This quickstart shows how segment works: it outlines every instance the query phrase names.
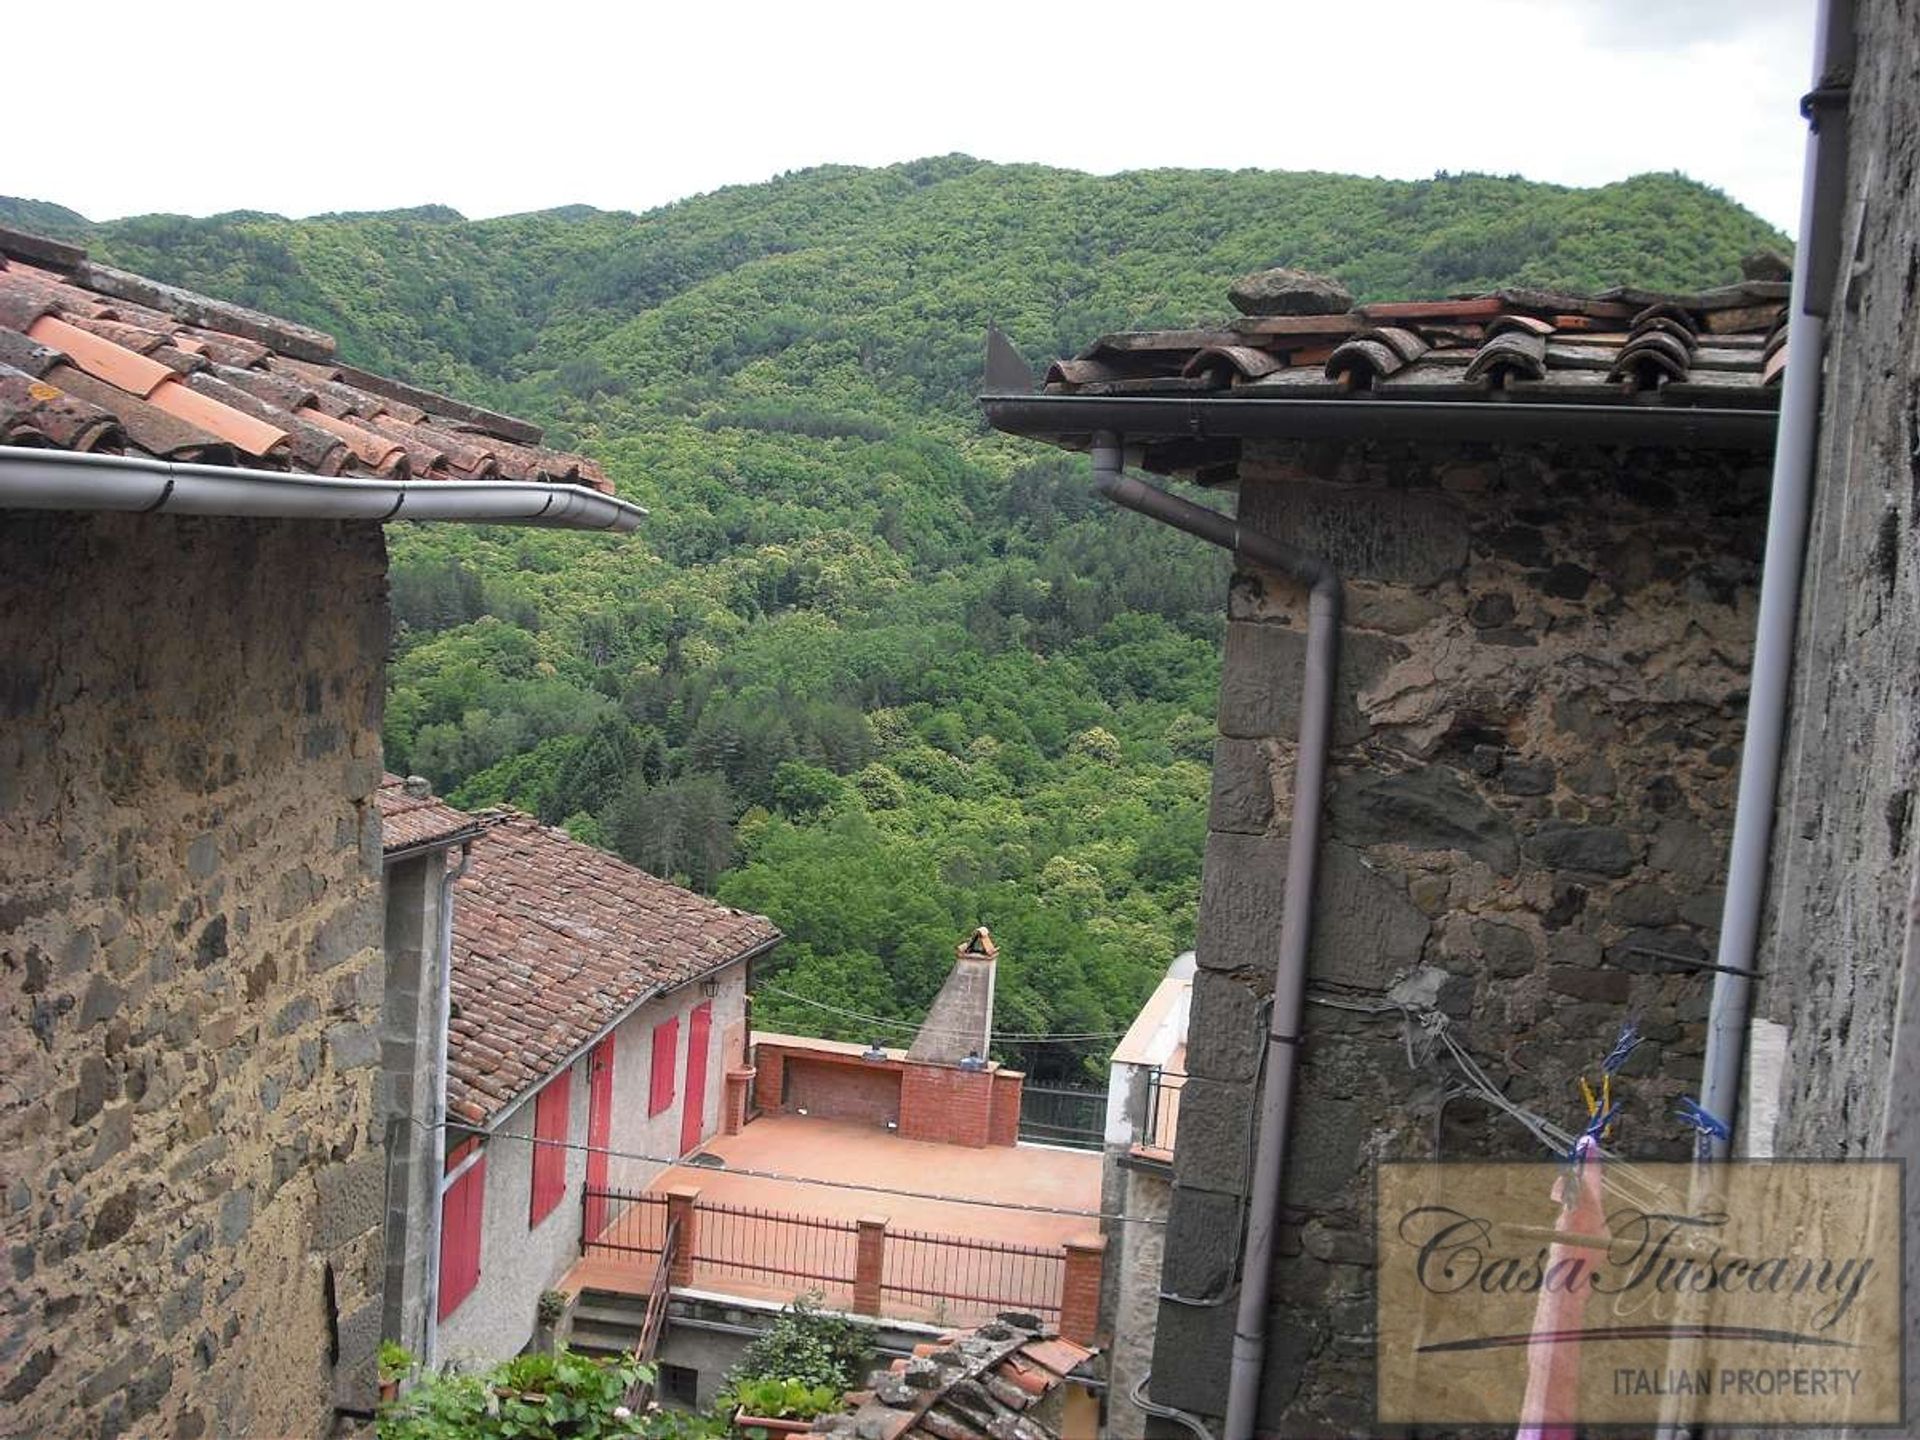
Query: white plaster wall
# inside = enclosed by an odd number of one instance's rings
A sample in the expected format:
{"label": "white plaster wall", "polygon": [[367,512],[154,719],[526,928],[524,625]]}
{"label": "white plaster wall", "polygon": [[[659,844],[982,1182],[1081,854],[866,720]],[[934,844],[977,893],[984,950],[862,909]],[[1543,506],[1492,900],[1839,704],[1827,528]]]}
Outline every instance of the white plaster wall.
{"label": "white plaster wall", "polygon": [[[578,1257],[581,1189],[585,1178],[585,1152],[572,1149],[566,1157],[567,1194],[537,1226],[529,1227],[535,1103],[530,1095],[495,1128],[486,1145],[486,1175],[479,1280],[475,1289],[440,1326],[440,1355],[457,1363],[490,1361],[517,1355],[533,1334],[538,1296],[557,1281]],[[584,1059],[571,1067],[569,1139],[577,1143],[585,1142],[588,1095],[587,1067]]]}
{"label": "white plaster wall", "polygon": [[[501,1121],[488,1141],[480,1277],[476,1288],[440,1326],[440,1354],[451,1361],[483,1362],[517,1355],[532,1337],[539,1293],[557,1284],[579,1257],[581,1209],[587,1158],[584,1148],[568,1151],[566,1195],[538,1226],[528,1229],[535,1108],[531,1094]],[[685,1069],[691,1011],[706,999],[697,983],[682,986],[639,1008],[614,1031],[615,1054],[608,1182],[615,1189],[642,1190],[666,1168],[659,1158],[678,1155],[686,1087]],[[727,1026],[745,1019],[746,965],[737,963],[716,975],[702,1135],[717,1134],[723,1110]],[[675,1103],[656,1117],[647,1116],[653,1027],[669,1018],[678,1018]],[[583,1055],[571,1068],[568,1140],[577,1147],[586,1144],[590,1088],[588,1059]]]}

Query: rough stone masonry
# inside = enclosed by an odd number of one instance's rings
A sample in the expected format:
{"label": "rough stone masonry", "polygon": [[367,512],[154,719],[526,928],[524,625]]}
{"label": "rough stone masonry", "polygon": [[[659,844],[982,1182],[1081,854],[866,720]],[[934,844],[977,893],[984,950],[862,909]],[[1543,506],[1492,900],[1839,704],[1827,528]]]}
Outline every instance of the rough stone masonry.
{"label": "rough stone masonry", "polygon": [[0,990],[9,1018],[0,1036],[0,1168],[8,1266],[0,1296],[0,1434],[172,1436],[327,1433],[336,1407],[369,1404],[378,1334],[384,1170],[374,1118],[382,917],[377,786],[386,620],[383,544],[378,526],[134,516],[32,516],[0,513],[0,854]]}
{"label": "rough stone masonry", "polygon": [[[1452,1095],[1461,1075],[1429,1038],[1443,1023],[1510,1099],[1576,1131],[1585,1118],[1579,1090],[1631,1015],[1647,1039],[1626,1066],[1617,1141],[1631,1155],[1666,1159],[1686,1153],[1672,1101],[1698,1084],[1710,974],[1689,964],[1711,956],[1731,817],[1768,478],[1763,458],[1599,448],[1280,446],[1249,447],[1240,467],[1239,515],[1254,526],[1328,555],[1347,579],[1325,846],[1317,888],[1306,1040],[1287,1175],[1261,1417],[1262,1434],[1370,1434],[1375,1352],[1369,1168],[1378,1157],[1545,1157],[1533,1136],[1486,1101]],[[1223,1406],[1232,1319],[1231,1291],[1250,1151],[1249,1130],[1280,916],[1306,598],[1273,577],[1241,571],[1231,591],[1188,1058],[1163,1287],[1186,1301],[1160,1305],[1151,1394],[1158,1402],[1213,1415]]]}

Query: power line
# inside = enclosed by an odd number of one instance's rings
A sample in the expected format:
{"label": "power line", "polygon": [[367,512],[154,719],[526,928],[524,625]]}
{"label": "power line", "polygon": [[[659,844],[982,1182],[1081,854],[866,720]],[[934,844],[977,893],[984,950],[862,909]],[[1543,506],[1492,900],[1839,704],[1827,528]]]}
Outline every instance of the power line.
{"label": "power line", "polygon": [[[762,981],[755,993],[772,993],[808,1006],[867,1024],[917,1033],[925,1029],[933,1033],[966,1037],[972,1035],[972,1031],[927,1026],[908,1020],[871,1015],[822,1002]],[[1106,1032],[1012,1033],[996,1032],[990,1037],[995,1040],[1026,1043],[1073,1042],[1119,1039],[1125,1036],[1125,1031]]]}
{"label": "power line", "polygon": [[[909,1190],[855,1181],[835,1180],[741,1167],[728,1162],[723,1170],[713,1166],[715,1172],[727,1175],[961,1205],[1127,1223],[1164,1225],[1167,1219],[1111,1212]],[[441,1128],[480,1138],[486,1146],[503,1141],[574,1151],[698,1171],[706,1167],[689,1164],[685,1157],[673,1157],[505,1132],[488,1132],[450,1121]],[[437,1128],[431,1124],[407,1116],[408,1123],[423,1131]]]}

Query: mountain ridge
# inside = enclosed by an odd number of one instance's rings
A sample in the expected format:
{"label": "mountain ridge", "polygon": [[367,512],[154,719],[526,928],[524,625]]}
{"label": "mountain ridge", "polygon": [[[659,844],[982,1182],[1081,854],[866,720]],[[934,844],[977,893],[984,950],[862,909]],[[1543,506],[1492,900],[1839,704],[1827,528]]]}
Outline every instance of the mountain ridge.
{"label": "mountain ridge", "polygon": [[[502,529],[396,526],[390,534],[395,630],[386,723],[389,766],[427,775],[462,805],[513,803],[776,922],[786,934],[757,1023],[868,1041],[863,1014],[906,1025],[933,999],[956,940],[986,922],[1000,941],[998,1027],[1007,1032],[1118,1036],[1173,955],[1190,946],[1205,825],[1227,567],[1218,555],[1099,503],[1074,458],[986,431],[973,402],[986,323],[998,323],[1031,360],[1072,352],[1105,331],[1223,319],[1231,280],[1276,261],[1341,276],[1364,302],[1527,284],[1593,291],[1618,282],[1685,291],[1737,279],[1742,255],[1786,240],[1717,192],[1677,175],[1645,175],[1588,190],[1475,174],[1408,182],[1268,171],[1143,171],[1103,177],[945,155],[888,167],[821,166],[634,214],[575,207],[475,222],[442,207],[308,219],[148,216],[96,224],[50,203],[0,200],[0,224],[38,215],[68,226],[102,260],[315,325],[338,336],[343,358],[545,424],[552,442],[590,452],[652,517],[638,542]],[[1105,1041],[1013,1046],[1004,1057],[1047,1079],[1097,1079]]]}

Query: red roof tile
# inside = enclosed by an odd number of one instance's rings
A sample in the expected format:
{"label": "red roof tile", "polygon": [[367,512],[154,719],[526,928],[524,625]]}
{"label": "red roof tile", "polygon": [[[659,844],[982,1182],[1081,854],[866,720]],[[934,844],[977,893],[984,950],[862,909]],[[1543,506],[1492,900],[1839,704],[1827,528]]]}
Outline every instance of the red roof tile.
{"label": "red roof tile", "polygon": [[872,1389],[848,1394],[846,1411],[816,1420],[812,1432],[853,1437],[930,1437],[935,1440],[983,1436],[1021,1437],[1025,1440],[1053,1440],[1060,1432],[1058,1407],[1049,1401],[1067,1378],[1087,1379],[1086,1363],[1097,1353],[1043,1332],[1036,1317],[1009,1313],[972,1331],[946,1335],[936,1347],[916,1347],[912,1358],[899,1360],[869,1378]]}
{"label": "red roof tile", "polygon": [[333,337],[306,326],[99,264],[77,247],[0,227],[0,444],[115,453],[130,450],[167,458],[330,475],[580,484],[611,494],[612,485],[592,461],[543,448],[538,426],[338,362]]}
{"label": "red roof tile", "polygon": [[376,793],[382,821],[383,851],[389,856],[424,846],[450,843],[459,838],[477,833],[482,823],[477,818],[455,808],[425,790],[424,781],[409,788],[409,781],[388,772]]}
{"label": "red roof tile", "polygon": [[704,976],[772,945],[781,935],[771,922],[674,886],[521,813],[489,816],[473,847],[468,873],[457,885],[454,912],[453,995],[456,1011],[449,1039],[448,1105],[455,1121],[483,1126],[547,1079],[562,1064],[652,994]]}

